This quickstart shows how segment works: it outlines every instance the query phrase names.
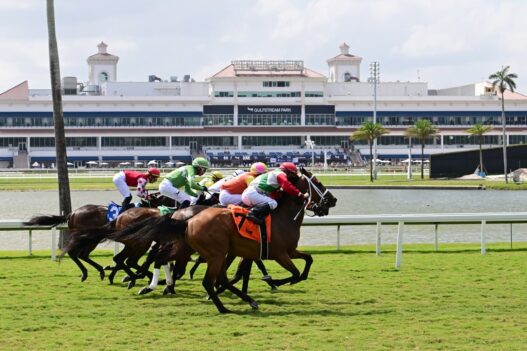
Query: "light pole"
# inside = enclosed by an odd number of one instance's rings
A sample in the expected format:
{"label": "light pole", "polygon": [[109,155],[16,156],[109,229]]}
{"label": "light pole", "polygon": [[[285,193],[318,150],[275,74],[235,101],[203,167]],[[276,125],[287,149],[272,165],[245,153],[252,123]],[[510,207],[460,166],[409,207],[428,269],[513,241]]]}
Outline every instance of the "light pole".
{"label": "light pole", "polygon": [[315,167],[314,165],[315,163],[314,156],[314,150],[315,142],[312,140],[306,140],[305,142],[306,146],[310,147],[312,151],[312,167],[313,171]]}
{"label": "light pole", "polygon": [[[369,71],[370,75],[369,80],[373,85],[373,124],[377,123],[377,84],[379,83],[380,71],[380,66],[378,61],[372,61],[369,66]],[[373,178],[377,180],[377,137],[373,141]]]}

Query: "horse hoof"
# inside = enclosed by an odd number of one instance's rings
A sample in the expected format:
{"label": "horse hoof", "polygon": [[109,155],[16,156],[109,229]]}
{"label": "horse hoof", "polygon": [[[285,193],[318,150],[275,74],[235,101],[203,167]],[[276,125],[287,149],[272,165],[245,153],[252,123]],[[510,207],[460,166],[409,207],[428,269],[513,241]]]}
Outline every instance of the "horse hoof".
{"label": "horse hoof", "polygon": [[271,285],[271,291],[276,292],[274,291],[278,291],[278,287],[275,285]]}
{"label": "horse hoof", "polygon": [[167,285],[163,291],[163,295],[174,295],[175,293],[174,286],[172,285],[168,285],[168,287]]}
{"label": "horse hoof", "polygon": [[259,306],[257,302],[256,301],[252,301],[251,303],[250,301],[250,305],[253,310],[258,310],[259,308]]}
{"label": "horse hoof", "polygon": [[219,312],[223,314],[228,314],[232,313],[232,311],[226,308],[221,308],[223,309],[219,309]]}
{"label": "horse hoof", "polygon": [[135,279],[131,279],[129,283],[128,284],[127,289],[130,289],[134,287],[135,285]]}
{"label": "horse hoof", "polygon": [[123,277],[122,282],[125,283],[123,282],[128,282],[132,279],[128,276],[124,276],[126,277]]}
{"label": "horse hoof", "polygon": [[162,279],[158,281],[158,285],[166,285],[166,279]]}
{"label": "horse hoof", "polygon": [[189,275],[189,279],[192,280],[193,280],[193,276],[194,276],[193,272],[190,272]]}
{"label": "horse hoof", "polygon": [[81,282],[83,282],[87,279],[88,275],[87,274],[83,274],[81,277]]}
{"label": "horse hoof", "polygon": [[272,280],[272,277],[269,275],[264,275],[266,276],[262,276],[261,280],[269,284],[269,282],[273,281]]}
{"label": "horse hoof", "polygon": [[153,291],[154,290],[147,286],[145,287],[144,287],[140,290],[138,294],[140,295],[144,295]]}
{"label": "horse hoof", "polygon": [[100,279],[103,280],[104,280],[105,276],[105,274],[104,270],[101,270],[99,276],[100,274]]}
{"label": "horse hoof", "polygon": [[109,265],[106,266],[102,269],[107,270],[111,270],[114,268]]}

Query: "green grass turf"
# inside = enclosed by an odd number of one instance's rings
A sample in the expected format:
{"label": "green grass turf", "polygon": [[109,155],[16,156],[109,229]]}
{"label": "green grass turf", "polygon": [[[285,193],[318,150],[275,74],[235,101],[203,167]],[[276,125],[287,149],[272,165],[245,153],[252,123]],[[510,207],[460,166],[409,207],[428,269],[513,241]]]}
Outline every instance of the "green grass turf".
{"label": "green grass turf", "polygon": [[[252,311],[248,305],[229,293],[222,295],[224,304],[236,313],[229,315],[219,315],[211,302],[204,299],[204,292],[200,281],[206,265],[198,270],[195,281],[189,281],[187,276],[176,285],[176,296],[166,297],[161,295],[162,288],[149,295],[137,296],[138,287],[128,291],[120,281],[111,287],[106,280],[100,281],[92,268],[86,283],[79,282],[80,272],[67,257],[59,264],[50,260],[49,253],[41,252],[30,258],[22,252],[0,252],[0,349],[5,350],[257,350],[526,350],[525,337],[527,330],[527,243],[515,243],[515,250],[507,250],[506,244],[490,244],[487,255],[482,256],[477,245],[441,245],[441,252],[434,252],[430,245],[406,245],[401,270],[394,270],[394,246],[385,245],[381,257],[375,256],[373,246],[346,247],[338,252],[328,248],[307,248],[313,254],[314,262],[309,279],[296,285],[286,285],[273,293],[258,278],[261,274],[254,269],[249,292],[260,304],[260,310]],[[287,273],[270,261],[267,265],[274,278],[286,277]],[[97,252],[93,258],[104,265],[110,263],[112,257],[106,252]]]}
{"label": "green grass turf", "polygon": [[[481,184],[488,189],[517,190],[527,190],[527,183],[521,184],[514,184],[512,181],[507,184],[503,181],[471,180],[432,180],[428,179],[420,180],[419,176],[415,175],[413,180],[407,180],[405,174],[381,174],[375,182],[370,182],[369,175],[319,175],[318,178],[326,185],[355,185],[368,186],[372,185],[397,186],[445,186],[443,187],[456,186],[477,187]],[[47,175],[42,177],[0,177],[0,191],[24,191],[47,190],[57,190],[58,186],[57,179],[53,176]],[[103,177],[90,177],[84,176],[78,177],[70,177],[70,186],[71,190],[111,190],[115,189],[111,176]],[[157,189],[158,183],[148,186],[152,189]]]}

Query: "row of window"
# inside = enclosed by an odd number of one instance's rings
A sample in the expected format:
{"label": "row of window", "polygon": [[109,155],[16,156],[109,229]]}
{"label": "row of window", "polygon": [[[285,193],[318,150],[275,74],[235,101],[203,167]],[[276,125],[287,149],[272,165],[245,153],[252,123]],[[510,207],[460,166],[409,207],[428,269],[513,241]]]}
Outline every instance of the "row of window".
{"label": "row of window", "polygon": [[[191,146],[199,149],[204,146],[211,147],[238,147],[238,138],[233,136],[197,136],[195,137],[171,137],[172,147],[186,147]],[[168,147],[168,137],[101,137],[102,147]],[[290,145],[300,147],[304,145],[305,136],[242,136],[242,145],[251,147],[266,146],[275,146]],[[367,141],[355,141],[351,142],[348,136],[320,136],[310,136],[317,146],[329,146],[348,147],[352,144],[361,145],[366,145]],[[443,136],[443,145],[479,145],[479,138],[468,135]],[[66,137],[66,147],[97,147],[97,137]],[[378,145],[408,146],[410,138],[403,136],[395,136],[385,135],[378,138]],[[55,147],[55,137],[29,137],[29,144],[30,148],[48,148]],[[0,138],[0,148],[15,147],[27,143],[27,138],[17,137]],[[483,135],[483,145],[501,145],[501,136],[495,135]],[[527,135],[509,135],[509,144],[527,144]],[[441,145],[440,137],[432,137],[425,141],[425,145]],[[412,140],[413,145],[419,145],[421,141]]]}
{"label": "row of window", "polygon": [[285,92],[279,92],[281,91],[275,92],[259,91],[255,92],[245,91],[241,91],[236,95],[239,97],[254,97],[258,98],[263,97],[269,98],[278,97],[288,98],[293,97],[301,97],[301,92],[297,91]]}
{"label": "row of window", "polygon": [[[185,127],[233,125],[233,114],[210,114],[212,115],[194,116],[142,117],[110,117],[100,116],[96,117],[70,116],[65,116],[65,127]],[[427,119],[437,126],[468,126],[477,123],[497,126],[501,126],[501,116],[435,116],[377,116],[377,122],[387,127],[398,126],[410,126],[420,119]],[[372,116],[368,116],[323,114],[306,114],[306,125],[314,125],[359,126],[368,121],[372,121]],[[239,114],[240,125],[256,126],[261,125],[300,125],[300,115],[270,114],[247,115]],[[53,117],[10,117],[0,117],[0,127],[53,127]],[[527,125],[527,115],[523,114],[513,115],[509,113],[506,118],[507,125]]]}
{"label": "row of window", "polygon": [[249,114],[240,114],[238,120],[238,124],[242,126],[257,126],[290,125],[301,125],[301,116],[297,114],[282,114],[278,115],[256,114],[255,115]]}
{"label": "row of window", "polygon": [[290,86],[290,82],[288,81],[263,81],[263,87],[288,87]]}
{"label": "row of window", "polygon": [[[434,124],[439,126],[444,125],[462,125],[466,126],[481,123],[485,125],[501,125],[501,116],[426,116],[420,117],[398,116],[377,116],[377,122],[385,126],[406,126],[413,125],[418,119],[428,119]],[[343,126],[359,126],[366,122],[370,122],[373,120],[373,116],[357,116],[350,115],[346,116],[336,116],[336,125]],[[513,116],[509,115],[505,117],[507,125],[527,125],[527,115],[523,115]]]}

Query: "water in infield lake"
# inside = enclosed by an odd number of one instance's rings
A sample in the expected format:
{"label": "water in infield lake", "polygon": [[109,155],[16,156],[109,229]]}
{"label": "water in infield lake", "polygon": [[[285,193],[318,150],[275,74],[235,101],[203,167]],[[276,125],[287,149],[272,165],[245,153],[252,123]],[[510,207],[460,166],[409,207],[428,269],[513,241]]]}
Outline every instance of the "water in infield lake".
{"label": "water in infield lake", "polygon": [[[517,212],[527,211],[527,196],[524,191],[432,190],[420,190],[406,189],[402,190],[368,189],[358,190],[331,190],[338,199],[337,207],[330,209],[330,215],[361,214],[392,214],[437,213]],[[3,191],[0,203],[0,219],[27,219],[33,215],[44,214],[58,214],[58,193],[51,191],[19,192]],[[443,225],[439,227],[439,242],[480,242],[480,225]],[[107,204],[112,201],[120,202],[120,194],[116,191],[72,191],[72,207],[76,208],[86,204]],[[336,227],[303,227],[300,245],[336,245]],[[375,226],[350,226],[341,228],[341,245],[375,243]],[[405,227],[405,242],[424,243],[434,243],[434,225],[419,225]],[[21,250],[27,248],[27,232],[0,232],[2,239],[0,243],[0,250]],[[486,226],[487,240],[505,242],[510,240],[511,228],[510,224],[494,224]],[[33,249],[49,249],[51,245],[51,236],[49,231],[33,232]],[[392,225],[382,227],[382,243],[395,243],[397,227]],[[513,224],[513,241],[527,241],[527,224]]]}

